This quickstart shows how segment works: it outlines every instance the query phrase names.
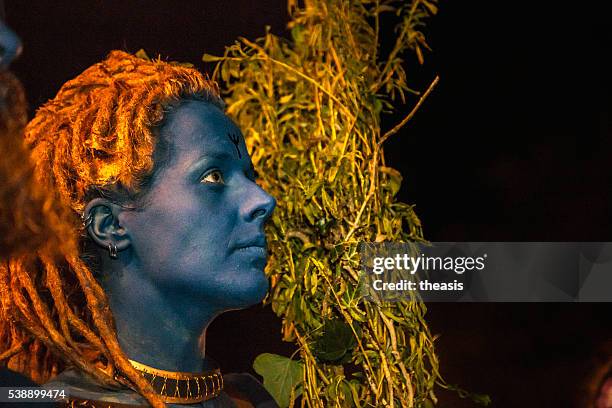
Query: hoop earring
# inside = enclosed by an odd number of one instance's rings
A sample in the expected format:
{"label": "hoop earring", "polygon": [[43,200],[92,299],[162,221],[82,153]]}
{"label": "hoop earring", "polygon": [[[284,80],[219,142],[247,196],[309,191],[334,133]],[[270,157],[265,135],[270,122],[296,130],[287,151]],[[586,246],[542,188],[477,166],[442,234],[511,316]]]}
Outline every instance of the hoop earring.
{"label": "hoop earring", "polygon": [[115,244],[111,243],[108,244],[108,249],[110,258],[115,259],[117,259],[117,248]]}

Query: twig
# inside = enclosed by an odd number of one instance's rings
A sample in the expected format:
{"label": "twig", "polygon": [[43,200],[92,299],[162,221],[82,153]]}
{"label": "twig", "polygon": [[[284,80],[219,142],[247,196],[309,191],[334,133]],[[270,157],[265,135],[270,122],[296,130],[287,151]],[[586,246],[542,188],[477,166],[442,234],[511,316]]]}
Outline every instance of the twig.
{"label": "twig", "polygon": [[302,241],[303,244],[311,244],[309,237],[305,234],[299,231],[287,231],[286,235],[285,233],[285,238],[288,239],[292,238],[296,238]]}
{"label": "twig", "polygon": [[401,371],[404,378],[405,384],[408,389],[408,400],[410,404],[408,408],[412,408],[414,403],[414,391],[412,386],[412,382],[409,374],[403,362],[397,346],[397,339],[394,327],[387,317],[383,313],[379,308],[378,313],[389,332],[391,343],[392,349],[392,353],[396,359]]}
{"label": "twig", "polygon": [[433,90],[439,81],[439,76],[436,76],[423,95],[419,99],[417,103],[411,111],[400,123],[390,130],[384,134],[378,143],[379,147],[391,136],[399,131],[416,113],[424,101],[429,95]]}

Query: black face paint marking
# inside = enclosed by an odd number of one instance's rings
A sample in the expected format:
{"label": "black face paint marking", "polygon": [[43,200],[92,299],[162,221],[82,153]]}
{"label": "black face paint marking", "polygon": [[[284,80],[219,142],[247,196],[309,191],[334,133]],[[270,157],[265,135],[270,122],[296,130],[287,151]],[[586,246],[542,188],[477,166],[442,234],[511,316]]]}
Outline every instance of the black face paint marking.
{"label": "black face paint marking", "polygon": [[239,136],[234,134],[229,134],[228,132],[228,136],[231,141],[234,145],[236,149],[239,159],[241,158],[241,155],[239,147]]}

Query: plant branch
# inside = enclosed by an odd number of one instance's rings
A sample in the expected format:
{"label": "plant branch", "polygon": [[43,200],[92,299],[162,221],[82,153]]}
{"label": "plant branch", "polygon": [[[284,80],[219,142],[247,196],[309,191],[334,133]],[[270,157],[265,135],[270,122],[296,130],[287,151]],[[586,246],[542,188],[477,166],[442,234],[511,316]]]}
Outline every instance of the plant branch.
{"label": "plant branch", "polygon": [[436,76],[423,95],[419,99],[419,100],[408,115],[398,124],[393,128],[384,134],[378,143],[379,148],[390,136],[396,133],[409,121],[410,121],[419,109],[424,101],[430,94],[439,82],[439,76]]}

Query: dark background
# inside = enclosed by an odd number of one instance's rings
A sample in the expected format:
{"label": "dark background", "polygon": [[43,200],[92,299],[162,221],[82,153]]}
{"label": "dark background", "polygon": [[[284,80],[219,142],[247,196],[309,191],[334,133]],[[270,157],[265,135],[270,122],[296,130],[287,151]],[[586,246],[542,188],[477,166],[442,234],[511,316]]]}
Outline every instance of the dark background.
{"label": "dark background", "polygon": [[[519,2],[465,1],[442,1],[439,14],[430,21],[425,33],[434,52],[427,54],[424,67],[409,61],[406,66],[414,88],[424,89],[437,73],[442,81],[410,125],[386,143],[386,159],[405,176],[399,199],[414,204],[430,241],[612,241],[610,216],[612,148],[610,138],[610,73],[611,36],[603,3],[576,3],[570,8],[553,1]],[[25,51],[13,68],[24,83],[33,109],[54,95],[62,84],[105,56],[113,48],[134,52],[143,47],[150,55],[194,63],[201,69],[211,69],[200,62],[203,53],[218,54],[241,35],[252,39],[262,35],[266,24],[282,36],[287,19],[285,1],[151,1],[87,0],[81,1],[7,0],[6,21],[23,39]],[[491,394],[494,407],[572,407],[591,371],[603,357],[601,347],[612,340],[612,309],[609,304],[430,304],[428,317],[432,331],[440,336],[437,346],[444,378],[469,390]],[[280,343],[280,324],[269,310],[258,306],[245,311],[228,313],[213,323],[209,330],[207,350],[226,371],[247,371],[256,354],[267,352],[291,353],[292,345]],[[441,407],[473,406],[449,393],[440,390]],[[389,129],[402,118],[402,114],[387,116],[382,126]],[[399,111],[405,115],[413,100]]]}

